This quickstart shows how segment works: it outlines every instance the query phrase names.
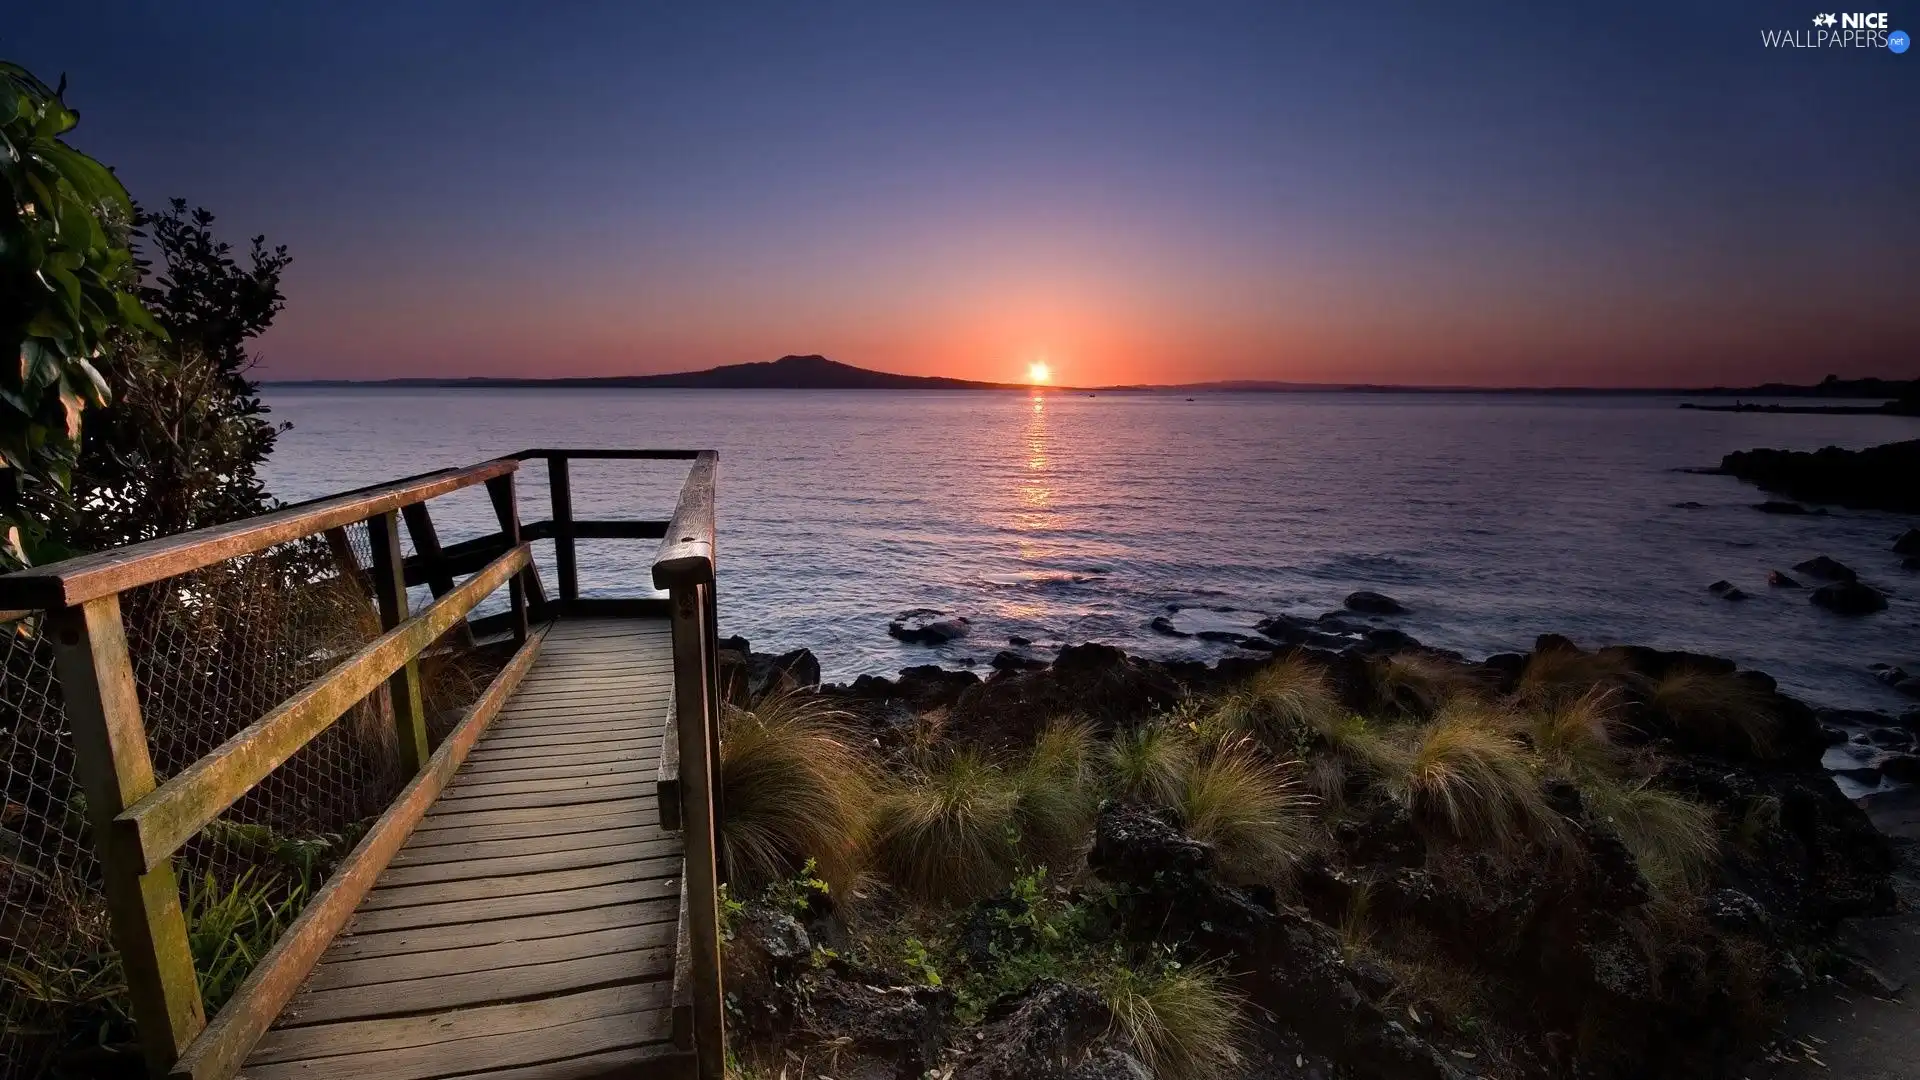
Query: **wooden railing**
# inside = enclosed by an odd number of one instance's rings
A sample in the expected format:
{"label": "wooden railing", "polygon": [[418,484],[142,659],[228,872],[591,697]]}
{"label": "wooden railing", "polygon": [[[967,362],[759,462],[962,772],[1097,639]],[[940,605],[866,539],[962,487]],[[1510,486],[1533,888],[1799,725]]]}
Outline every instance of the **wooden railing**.
{"label": "wooden railing", "polygon": [[[705,1077],[720,1077],[723,1058],[718,914],[717,695],[714,618],[714,456],[711,452],[538,449],[460,469],[443,470],[292,506],[240,522],[171,536],[0,577],[0,611],[44,613],[99,861],[111,924],[144,1054],[153,1074],[209,1080],[233,1076],[531,667],[550,619],[564,614],[671,615],[673,631],[677,746],[670,740],[661,788],[686,830],[685,970],[676,974],[676,1017]],[[121,593],[316,535],[325,537],[344,574],[365,575],[379,614],[380,635],[165,782],[157,784],[121,607]],[[385,686],[406,784],[209,1023],[205,1016],[173,861],[183,846],[349,710]],[[692,460],[692,467],[671,522],[574,519],[567,463],[582,458]],[[483,636],[511,632],[516,651],[436,748],[429,745],[418,664],[422,652],[449,633]],[[577,538],[662,539],[651,579],[668,597],[581,598],[578,591]],[[499,523],[499,532],[443,547],[426,506],[431,498],[485,484]],[[545,459],[552,489],[552,519],[522,525],[514,481],[521,460]],[[555,545],[559,597],[547,598],[528,545],[549,537]],[[364,522],[371,542],[371,569],[364,572],[349,547],[345,528]],[[472,620],[469,613],[504,584],[510,589],[507,611]],[[418,612],[409,612],[408,585],[428,585],[434,598]],[[416,553],[403,559],[399,534],[404,521]]]}

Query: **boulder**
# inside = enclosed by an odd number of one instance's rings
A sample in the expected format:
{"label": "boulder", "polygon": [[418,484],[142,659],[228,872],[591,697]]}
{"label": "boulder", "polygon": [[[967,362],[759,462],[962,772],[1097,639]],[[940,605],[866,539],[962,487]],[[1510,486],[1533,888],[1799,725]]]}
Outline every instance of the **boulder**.
{"label": "boulder", "polygon": [[1911,572],[1920,572],[1920,556],[1909,556],[1902,560],[1901,566],[1903,570]]}
{"label": "boulder", "polygon": [[1796,564],[1793,569],[1807,575],[1829,581],[1857,581],[1857,574],[1851,568],[1825,555],[1821,555],[1812,559]]}
{"label": "boulder", "polygon": [[1721,462],[1722,471],[1756,484],[1763,490],[1796,500],[1837,504],[1859,509],[1877,509],[1920,514],[1920,486],[1911,481],[1920,471],[1920,438],[1853,451],[1831,446],[1812,452],[1760,449],[1727,454]]}
{"label": "boulder", "polygon": [[1744,600],[1749,597],[1745,592],[1726,580],[1719,580],[1708,586],[1708,591],[1714,595],[1726,600],[1735,601]]}
{"label": "boulder", "polygon": [[894,638],[911,643],[940,644],[963,637],[970,631],[970,621],[964,617],[953,615],[932,608],[915,608],[901,613],[888,623],[888,634]]}
{"label": "boulder", "polygon": [[892,1063],[895,1077],[918,1078],[935,1065],[946,1035],[953,1000],[950,991],[937,987],[872,985],[847,978],[816,976],[805,981],[795,1028],[802,1041],[835,1046],[840,1053],[873,1057]]}
{"label": "boulder", "polygon": [[1018,635],[1010,635],[1007,642],[1014,647],[1028,647],[1033,644],[1032,640],[1026,637]]}
{"label": "boulder", "polygon": [[994,669],[1006,671],[1023,670],[1037,670],[1046,668],[1048,665],[1046,661],[1026,656],[1010,650],[1002,650],[992,658],[991,665]]}
{"label": "boulder", "polygon": [[1864,615],[1886,610],[1887,604],[1885,596],[1870,586],[1851,580],[1845,580],[1822,586],[1812,591],[1809,598],[1813,604],[1839,614],[1850,615]]}
{"label": "boulder", "polygon": [[977,1050],[966,1059],[956,1073],[956,1080],[1063,1080],[1089,1059],[1112,1025],[1112,1015],[1099,995],[1088,989],[1053,979],[1042,979],[1013,1003],[1005,1016],[984,1026]]}
{"label": "boulder", "polygon": [[1348,594],[1343,603],[1348,610],[1366,614],[1401,614],[1408,610],[1403,604],[1393,598],[1377,592],[1362,590]]}
{"label": "boulder", "polygon": [[1778,570],[1771,570],[1768,576],[1768,585],[1776,588],[1801,588],[1800,582],[1788,575]]}
{"label": "boulder", "polygon": [[1154,616],[1149,624],[1149,628],[1162,635],[1181,638],[1191,637],[1192,635],[1176,627],[1168,616],[1164,615]]}
{"label": "boulder", "polygon": [[1920,782],[1920,758],[1910,754],[1891,754],[1880,763],[1879,771],[1888,779],[1903,783],[1911,783]]}
{"label": "boulder", "polygon": [[964,691],[981,683],[980,678],[972,672],[947,670],[935,665],[918,665],[902,669],[892,687],[893,696],[907,697],[925,705],[950,704]]}
{"label": "boulder", "polygon": [[1671,504],[1672,508],[1691,510],[1706,509],[1705,504],[1696,501],[1688,500]]}
{"label": "boulder", "polygon": [[1894,541],[1892,549],[1895,554],[1907,556],[1920,556],[1920,528],[1910,528]]}

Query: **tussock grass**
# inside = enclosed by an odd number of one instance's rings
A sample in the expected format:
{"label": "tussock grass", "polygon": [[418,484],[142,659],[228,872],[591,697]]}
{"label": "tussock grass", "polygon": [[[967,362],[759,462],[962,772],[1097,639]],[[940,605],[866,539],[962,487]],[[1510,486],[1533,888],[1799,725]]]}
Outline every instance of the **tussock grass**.
{"label": "tussock grass", "polygon": [[1421,818],[1461,840],[1511,850],[1529,840],[1547,840],[1560,832],[1559,818],[1544,801],[1529,750],[1512,734],[1513,718],[1493,706],[1471,698],[1454,700],[1443,706],[1435,718],[1373,761],[1388,792]]}
{"label": "tussock grass", "polygon": [[1714,810],[1676,793],[1649,786],[1646,781],[1628,783],[1589,782],[1581,787],[1592,812],[1609,824],[1633,854],[1641,872],[1657,896],[1669,897],[1703,882],[1720,854],[1720,836]]}
{"label": "tussock grass", "polygon": [[1017,784],[1003,770],[972,750],[963,750],[895,786],[880,799],[874,825],[874,854],[881,870],[904,895],[921,902],[968,903],[1005,888],[1017,863],[1020,792]]}
{"label": "tussock grass", "polygon": [[1178,808],[1187,835],[1213,846],[1223,875],[1242,882],[1275,881],[1284,878],[1311,846],[1312,820],[1305,811],[1310,801],[1284,767],[1269,762],[1245,741],[1227,743],[1194,764],[1186,775]]}
{"label": "tussock grass", "polygon": [[1604,650],[1592,653],[1562,648],[1535,652],[1529,658],[1520,676],[1516,690],[1520,699],[1537,706],[1550,706],[1597,691],[1621,688],[1636,683],[1638,677],[1625,656],[1616,651]]}
{"label": "tussock grass", "polygon": [[1431,717],[1444,703],[1459,698],[1478,695],[1485,689],[1481,679],[1463,666],[1446,660],[1416,653],[1401,653],[1372,661],[1370,667],[1375,696],[1384,707],[1410,717]]}
{"label": "tussock grass", "polygon": [[837,890],[845,889],[860,871],[876,786],[871,768],[844,725],[846,717],[813,695],[798,692],[765,698],[752,712],[730,711],[721,751],[720,776],[726,813],[722,821],[722,842],[731,876],[742,890],[756,890],[792,874],[811,857],[821,877]]}
{"label": "tussock grass", "polygon": [[1090,830],[1097,805],[1094,763],[1095,734],[1086,722],[1074,720],[1056,720],[1043,731],[1022,767],[1012,777],[1017,791],[1016,816],[1022,842],[1040,862],[1057,862],[1077,852]]}
{"label": "tussock grass", "polygon": [[1576,695],[1561,695],[1536,705],[1525,714],[1524,730],[1534,749],[1546,762],[1574,775],[1605,771],[1614,764],[1616,734],[1620,723],[1621,697],[1612,687],[1594,687]]}
{"label": "tussock grass", "polygon": [[1102,980],[1099,990],[1113,1017],[1113,1028],[1131,1042],[1152,1074],[1162,1080],[1216,1080],[1237,1074],[1244,1058],[1243,1047],[1247,1034],[1243,998],[1229,986],[1225,976],[1215,967],[1175,967],[1159,973],[1145,973],[1126,967],[1116,967]]}
{"label": "tussock grass", "polygon": [[1211,726],[1216,733],[1250,734],[1277,752],[1287,752],[1299,745],[1304,733],[1320,731],[1337,720],[1344,710],[1325,672],[1318,664],[1297,653],[1269,663],[1223,699],[1211,717]]}
{"label": "tussock grass", "polygon": [[1667,717],[1679,729],[1699,735],[1715,743],[1737,745],[1763,757],[1772,751],[1779,723],[1768,694],[1755,685],[1732,674],[1713,672],[1693,667],[1677,667],[1655,682],[1649,696],[1649,705]]}
{"label": "tussock grass", "polygon": [[1149,724],[1117,733],[1106,748],[1105,756],[1111,788],[1117,797],[1159,806],[1172,807],[1178,803],[1186,775],[1194,760],[1193,745],[1186,731],[1163,724]]}

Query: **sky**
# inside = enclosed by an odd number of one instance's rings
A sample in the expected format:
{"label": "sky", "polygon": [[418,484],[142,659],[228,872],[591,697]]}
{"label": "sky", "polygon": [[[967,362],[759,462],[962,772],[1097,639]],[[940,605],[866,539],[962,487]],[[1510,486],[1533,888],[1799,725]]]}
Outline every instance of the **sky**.
{"label": "sky", "polygon": [[[1245,379],[1438,385],[1685,386],[1868,375],[1920,377],[1920,54],[1878,47],[1766,48],[1763,31],[1811,32],[1819,7],[1790,3],[1429,4],[1139,3],[382,3],[96,3],[24,4],[0,24],[0,53],[52,82],[64,74],[82,121],[70,141],[113,167],[143,203],[179,196],[212,210],[235,241],[257,232],[291,248],[286,310],[258,349],[265,379],[672,372],[804,352],[902,373],[1014,381],[1043,360],[1059,382],[1081,385]],[[1920,3],[1889,22],[1920,31]]]}

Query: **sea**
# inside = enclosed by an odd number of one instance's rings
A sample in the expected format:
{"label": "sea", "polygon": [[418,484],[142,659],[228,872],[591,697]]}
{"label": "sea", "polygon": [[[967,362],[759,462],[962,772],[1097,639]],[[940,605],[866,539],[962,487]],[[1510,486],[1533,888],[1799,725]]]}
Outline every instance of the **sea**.
{"label": "sea", "polygon": [[[1681,411],[1678,397],[1539,394],[964,392],[309,388],[267,387],[273,420],[289,423],[265,471],[271,492],[288,502],[537,446],[717,449],[720,631],[747,637],[758,652],[811,648],[830,682],[929,662],[984,671],[1003,648],[1045,659],[1064,644],[1103,641],[1144,656],[1218,659],[1238,646],[1154,629],[1157,615],[1181,632],[1248,632],[1265,615],[1320,616],[1362,588],[1394,596],[1408,612],[1371,621],[1475,657],[1528,648],[1539,633],[1561,633],[1586,646],[1633,643],[1727,656],[1818,706],[1899,711],[1920,706],[1874,679],[1870,664],[1920,669],[1920,575],[1903,572],[1890,544],[1920,517],[1834,508],[1822,515],[1781,516],[1754,509],[1767,495],[1733,478],[1699,473],[1733,449],[1859,447],[1920,436],[1920,418]],[[681,462],[576,462],[571,471],[575,516],[668,518],[685,468]],[[1807,589],[1769,588],[1768,574],[1825,553],[1890,595],[1889,610],[1863,618],[1835,615],[1809,604]],[[581,541],[580,580],[584,595],[645,595],[654,541]],[[889,637],[891,617],[922,606],[966,617],[969,635],[935,647]],[[439,533],[449,542],[495,528],[486,495],[476,488],[433,503]],[[545,466],[531,461],[519,475],[524,519],[548,516]],[[1749,597],[1730,602],[1707,591],[1725,579]]]}

